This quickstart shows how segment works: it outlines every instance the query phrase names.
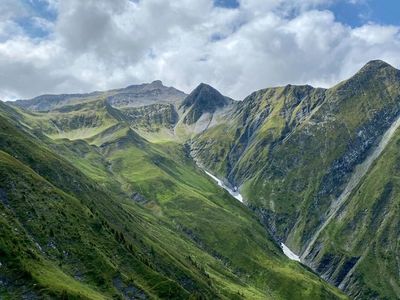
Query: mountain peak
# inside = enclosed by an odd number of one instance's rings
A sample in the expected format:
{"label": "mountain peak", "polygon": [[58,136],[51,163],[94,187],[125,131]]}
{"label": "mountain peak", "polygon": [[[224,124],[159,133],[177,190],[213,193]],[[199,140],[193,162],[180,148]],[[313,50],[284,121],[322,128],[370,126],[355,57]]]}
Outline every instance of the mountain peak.
{"label": "mountain peak", "polygon": [[218,109],[223,107],[229,104],[232,100],[228,97],[224,96],[217,90],[211,86],[204,83],[200,83],[184,100],[179,108],[184,108],[184,110],[190,110],[185,118],[185,122],[189,124],[195,123],[204,113],[214,113]]}
{"label": "mountain peak", "polygon": [[164,86],[161,80],[155,80],[149,84],[152,86],[155,87],[164,87]]}
{"label": "mountain peak", "polygon": [[384,61],[383,60],[375,59],[376,60],[371,60],[364,65],[367,66],[386,66],[384,67],[390,66],[391,68],[391,65]]}
{"label": "mountain peak", "polygon": [[229,102],[228,98],[224,96],[216,89],[209,85],[204,83],[200,83],[185,99],[182,103],[181,107],[202,106],[206,111],[210,112],[214,112],[218,107],[222,107],[228,104]]}
{"label": "mountain peak", "polygon": [[343,81],[332,88],[332,89],[336,89],[341,88],[347,89],[352,88],[355,92],[362,86],[366,87],[369,86],[371,82],[385,82],[386,85],[396,82],[400,79],[400,71],[391,65],[381,60],[372,60],[367,63],[354,75],[348,79]]}
{"label": "mountain peak", "polygon": [[386,78],[390,77],[390,75],[395,75],[397,78],[397,74],[400,74],[400,71],[391,65],[381,60],[371,60],[366,64],[356,73],[354,77],[371,78],[377,78],[377,76],[383,76]]}
{"label": "mountain peak", "polygon": [[196,88],[209,88],[215,90],[217,89],[214,88],[210,85],[206,83],[202,83],[204,82],[200,83]]}
{"label": "mountain peak", "polygon": [[359,72],[372,71],[376,71],[382,69],[396,69],[391,65],[389,64],[384,61],[380,60],[376,59],[378,60],[372,60],[367,63],[361,68]]}

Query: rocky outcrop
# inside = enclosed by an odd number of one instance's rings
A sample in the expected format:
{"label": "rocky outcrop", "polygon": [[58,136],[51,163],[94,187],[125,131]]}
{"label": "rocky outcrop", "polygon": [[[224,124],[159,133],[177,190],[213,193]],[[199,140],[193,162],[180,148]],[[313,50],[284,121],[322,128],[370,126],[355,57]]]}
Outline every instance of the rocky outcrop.
{"label": "rocky outcrop", "polygon": [[149,84],[133,85],[127,87],[122,89],[111,91],[112,95],[107,98],[107,100],[112,106],[120,108],[125,107],[136,107],[145,106],[157,103],[169,103],[176,104],[181,102],[186,96],[186,94],[172,87],[168,87],[164,86],[160,80],[156,80]]}
{"label": "rocky outcrop", "polygon": [[149,128],[162,126],[171,129],[177,122],[179,118],[178,114],[175,109],[174,105],[170,104],[157,104],[159,103],[151,105],[124,109],[121,110],[123,114],[128,121],[131,126],[136,127],[144,127]]}

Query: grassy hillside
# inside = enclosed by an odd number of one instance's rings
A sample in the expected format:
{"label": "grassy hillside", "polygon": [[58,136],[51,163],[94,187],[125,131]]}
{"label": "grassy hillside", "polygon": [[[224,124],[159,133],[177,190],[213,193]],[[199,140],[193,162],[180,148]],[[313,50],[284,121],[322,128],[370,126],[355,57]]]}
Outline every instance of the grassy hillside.
{"label": "grassy hillside", "polygon": [[400,169],[399,162],[400,130],[384,152],[371,169],[364,180],[353,192],[340,212],[321,234],[310,254],[313,258],[315,269],[329,277],[332,282],[346,290],[350,295],[359,299],[381,298],[395,299],[400,297],[399,251],[400,227],[399,213],[400,203]]}
{"label": "grassy hillside", "polygon": [[[382,136],[400,114],[400,72],[382,61],[371,61],[353,77],[328,90],[317,89],[307,86],[289,86],[281,88],[268,89],[256,92],[240,103],[231,118],[224,123],[214,127],[199,135],[192,145],[192,152],[202,164],[234,185],[238,185],[248,204],[258,215],[275,237],[283,240],[297,253],[301,254],[306,248],[313,236],[327,219],[336,201],[344,190],[356,167],[368,157],[379,142]],[[380,287],[370,279],[345,288],[349,294],[366,293],[371,289],[378,295],[395,295],[398,286],[391,284]],[[335,279],[338,274],[328,273],[316,267],[320,262],[320,256],[315,263],[311,255],[309,265],[332,282],[339,284]],[[377,223],[378,227],[391,222],[389,216],[384,215]],[[325,238],[324,245],[335,247],[338,240]],[[333,260],[329,267],[337,270],[344,263]],[[394,280],[388,268],[382,278]],[[376,244],[376,251],[386,251],[386,245]],[[383,263],[384,257],[376,256],[376,263]],[[373,242],[373,237],[367,235],[363,238],[369,242]],[[397,262],[391,261],[391,268],[397,268]],[[363,213],[359,209],[355,208],[354,213]],[[375,270],[372,266],[369,270],[372,275]],[[391,254],[395,256],[394,248],[391,248]],[[340,253],[329,253],[340,257]],[[349,271],[344,268],[344,275]],[[382,180],[376,176],[375,181]]]}
{"label": "grassy hillside", "polygon": [[[360,166],[371,154],[400,113],[400,72],[384,62],[372,61],[351,78],[330,89],[291,85],[257,91],[241,102],[234,102],[204,83],[183,100],[184,94],[159,82],[105,92],[80,95],[41,96],[26,102],[18,102],[12,107],[0,103],[0,202],[2,229],[0,240],[0,294],[6,298],[20,297],[81,298],[95,299],[166,298],[331,299],[344,297],[340,292],[301,265],[286,258],[275,241],[285,241],[317,273],[355,298],[394,298],[399,296],[398,249],[396,150],[398,143],[394,140],[336,213],[338,199]],[[217,186],[193,161],[192,156],[202,165],[230,184],[239,186],[247,204],[243,205]]]}
{"label": "grassy hillside", "polygon": [[[251,212],[218,187],[199,170],[188,156],[185,147],[171,143],[154,145],[143,139],[116,115],[110,114],[116,124],[94,133],[86,141],[61,139],[56,141],[22,124],[23,114],[0,103],[0,219],[2,230],[0,236],[0,276],[4,283],[0,288],[2,298],[32,297],[100,299],[163,298],[185,298],[312,299],[343,298],[342,294],[297,263],[289,261]],[[30,122],[37,120],[29,114]]]}

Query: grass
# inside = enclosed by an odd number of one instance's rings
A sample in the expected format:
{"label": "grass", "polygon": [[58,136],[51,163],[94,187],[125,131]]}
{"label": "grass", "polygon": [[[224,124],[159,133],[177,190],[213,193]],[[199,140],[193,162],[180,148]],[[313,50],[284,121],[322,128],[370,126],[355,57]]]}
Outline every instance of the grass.
{"label": "grass", "polygon": [[[353,77],[328,90],[316,89],[307,86],[274,88],[255,92],[238,105],[230,119],[197,136],[192,145],[197,159],[213,172],[239,186],[241,191],[248,203],[262,218],[277,239],[282,239],[295,253],[301,253],[312,235],[322,223],[334,200],[341,194],[355,166],[366,158],[371,148],[378,143],[381,136],[399,114],[399,71],[383,63],[371,63]],[[354,274],[354,281],[345,290],[353,296],[398,298],[399,279],[393,270],[398,263],[391,259],[398,250],[391,240],[397,241],[398,237],[394,232],[399,228],[398,223],[391,213],[397,212],[397,174],[392,170],[386,169],[371,175],[362,186],[361,196],[354,195],[347,207],[325,231],[324,236],[316,245],[324,244],[326,248],[312,263],[316,270],[320,266],[320,274],[328,274],[329,280],[333,282],[345,272],[346,266],[353,257],[365,256]],[[336,265],[334,270],[325,270],[322,262],[332,256],[339,261],[330,260],[331,264]],[[396,165],[396,160],[386,155],[383,159],[390,165]],[[384,193],[388,186],[392,186],[390,193]]]}
{"label": "grass", "polygon": [[[25,275],[19,288],[13,287],[12,295],[33,291],[40,296],[102,298],[122,298],[128,287],[151,298],[252,298],[324,298],[328,295],[335,298],[344,298],[342,294],[296,263],[289,262],[252,213],[214,184],[190,159],[182,146],[172,143],[150,144],[122,123],[99,133],[86,141],[51,140],[35,133],[9,118],[3,111],[0,115],[1,138],[0,143],[0,158],[1,218],[6,219],[7,235],[0,235],[1,262],[8,261],[4,272],[12,276],[23,271]],[[138,192],[147,199],[145,204],[137,204],[130,196]],[[12,231],[17,226],[19,234]],[[115,283],[120,279],[122,284]]]}
{"label": "grass", "polygon": [[[358,292],[361,296],[366,298],[375,295],[388,298],[397,298],[400,294],[399,283],[400,278],[395,266],[397,258],[391,254],[397,252],[399,235],[398,230],[399,196],[400,186],[398,162],[399,130],[395,137],[378,160],[374,164],[364,180],[352,194],[348,200],[340,216],[334,219],[330,225],[324,230],[319,239],[321,241],[329,241],[319,254],[317,259],[322,259],[326,253],[333,253],[343,261],[336,267],[339,271],[345,262],[343,258],[356,257],[360,259],[354,278],[351,282],[348,289],[355,293]],[[361,290],[354,288],[354,292],[351,287],[356,287],[360,285],[369,287]]]}

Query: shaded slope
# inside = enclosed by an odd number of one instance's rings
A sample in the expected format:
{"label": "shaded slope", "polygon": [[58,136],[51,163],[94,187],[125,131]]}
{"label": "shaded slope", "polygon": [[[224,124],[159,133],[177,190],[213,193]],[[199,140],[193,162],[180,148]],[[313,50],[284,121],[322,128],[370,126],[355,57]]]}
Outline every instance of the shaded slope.
{"label": "shaded slope", "polygon": [[206,84],[202,83],[197,87],[185,98],[180,106],[180,109],[183,109],[184,113],[183,123],[187,124],[191,124],[196,123],[200,119],[203,114],[207,113],[212,114],[218,110],[232,103],[233,100],[220,94],[217,90]]}
{"label": "shaded slope", "polygon": [[[289,85],[285,87],[265,89],[255,92],[237,104],[236,108],[226,121],[205,132],[195,139],[192,148],[194,156],[201,160],[204,165],[212,169],[233,183],[241,184],[245,179],[250,177],[262,167],[258,162],[266,160],[272,146],[288,137],[311,113],[324,99],[324,89],[315,89],[310,86],[295,86]],[[201,159],[207,157],[212,159]]]}

